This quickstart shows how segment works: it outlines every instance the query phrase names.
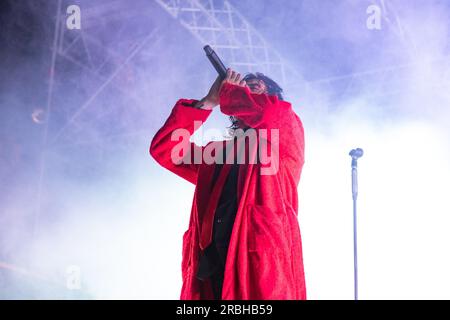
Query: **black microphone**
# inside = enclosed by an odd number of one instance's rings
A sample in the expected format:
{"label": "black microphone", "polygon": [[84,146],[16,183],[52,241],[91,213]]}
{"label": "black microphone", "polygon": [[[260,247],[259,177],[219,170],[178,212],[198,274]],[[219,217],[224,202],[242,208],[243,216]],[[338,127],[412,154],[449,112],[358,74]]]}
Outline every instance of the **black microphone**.
{"label": "black microphone", "polygon": [[218,73],[222,79],[225,79],[227,70],[225,66],[220,59],[213,49],[208,45],[207,45],[203,48],[206,53],[207,56],[211,63]]}
{"label": "black microphone", "polygon": [[357,159],[363,156],[363,150],[360,148],[355,149],[351,150],[349,154],[353,159]]}

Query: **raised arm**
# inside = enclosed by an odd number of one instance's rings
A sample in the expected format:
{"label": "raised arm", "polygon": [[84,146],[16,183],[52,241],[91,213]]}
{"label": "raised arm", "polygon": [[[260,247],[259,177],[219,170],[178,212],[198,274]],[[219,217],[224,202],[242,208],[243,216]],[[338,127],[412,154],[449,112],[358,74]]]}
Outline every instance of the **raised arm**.
{"label": "raised arm", "polygon": [[[184,132],[188,133],[189,137],[193,134],[198,127],[194,127],[195,123],[203,123],[209,116],[212,110],[198,108],[199,101],[188,99],[180,99],[174,106],[170,115],[164,124],[155,135],[151,142],[149,151],[151,155],[160,165],[190,182],[196,185],[199,164],[194,161],[194,154],[202,154],[202,147],[195,144],[175,133],[177,129],[185,129]],[[174,150],[182,149],[181,151],[174,154]],[[183,150],[189,150],[185,154]]]}

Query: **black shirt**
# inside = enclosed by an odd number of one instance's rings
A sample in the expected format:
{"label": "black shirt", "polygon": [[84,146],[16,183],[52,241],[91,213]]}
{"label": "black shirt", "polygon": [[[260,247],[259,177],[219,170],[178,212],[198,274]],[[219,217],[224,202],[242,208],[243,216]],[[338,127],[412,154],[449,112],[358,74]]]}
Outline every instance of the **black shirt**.
{"label": "black shirt", "polygon": [[[212,239],[211,243],[204,251],[200,251],[200,255],[199,266],[197,274],[197,278],[203,280],[214,274],[222,274],[224,271],[226,258],[229,242],[235,219],[237,211],[237,186],[239,165],[234,163],[231,168],[225,181],[217,207],[214,214],[214,218]],[[213,187],[224,164],[216,164],[212,184]]]}

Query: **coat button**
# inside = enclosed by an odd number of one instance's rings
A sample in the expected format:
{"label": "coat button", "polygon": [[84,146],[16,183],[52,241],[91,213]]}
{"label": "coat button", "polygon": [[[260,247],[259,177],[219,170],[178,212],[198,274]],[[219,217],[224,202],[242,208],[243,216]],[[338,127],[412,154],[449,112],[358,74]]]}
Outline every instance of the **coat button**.
{"label": "coat button", "polygon": [[217,221],[217,223],[222,223],[222,219],[219,218],[215,221]]}

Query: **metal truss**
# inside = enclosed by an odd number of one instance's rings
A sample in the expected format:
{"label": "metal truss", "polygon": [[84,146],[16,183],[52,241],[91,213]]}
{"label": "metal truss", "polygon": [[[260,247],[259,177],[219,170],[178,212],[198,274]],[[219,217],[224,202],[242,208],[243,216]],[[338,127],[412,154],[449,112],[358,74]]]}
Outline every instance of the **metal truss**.
{"label": "metal truss", "polygon": [[[66,90],[67,86],[71,79],[58,76],[69,70],[76,73],[81,81],[72,84],[74,89],[82,96],[78,106],[73,103],[67,103],[65,107],[52,111],[60,113],[59,118],[66,122],[60,127],[55,129],[53,134],[49,136],[49,146],[59,143],[64,139],[63,143],[78,144],[95,143],[101,146],[103,141],[110,136],[118,138],[122,133],[124,137],[130,136],[127,117],[119,103],[114,106],[103,104],[97,97],[111,90],[122,95],[124,99],[131,100],[134,106],[142,105],[142,100],[133,88],[123,80],[125,74],[134,74],[133,65],[130,60],[139,56],[140,61],[145,60],[145,56],[160,40],[156,28],[147,27],[144,31],[130,34],[120,22],[124,19],[135,20],[138,16],[142,19],[143,14],[138,9],[131,6],[124,13],[122,0],[114,1],[101,1],[82,6],[82,28],[78,30],[68,30],[65,25],[66,15],[63,9],[56,20],[58,24],[57,33],[56,58],[58,62],[55,68],[57,86]],[[96,131],[89,138],[89,126],[94,122],[110,121],[112,117],[116,119],[115,124],[116,129],[108,128],[109,132],[105,132],[100,137]],[[119,22],[113,33],[108,28],[108,24]],[[89,112],[94,102],[96,111]],[[53,100],[58,100],[59,96],[54,96]],[[129,113],[132,107],[127,106]],[[136,129],[132,132],[142,132]],[[108,43],[104,41],[110,39]]]}
{"label": "metal truss", "polygon": [[296,73],[286,62],[276,50],[271,47],[260,33],[226,0],[154,0],[204,45],[209,44],[217,51],[227,65],[242,72],[253,72],[258,71],[269,74],[277,81],[284,85],[288,80],[289,73]]}
{"label": "metal truss", "polygon": [[[122,19],[126,14],[129,19],[134,19],[138,13],[131,5],[127,11],[123,13],[123,0],[98,2],[82,9],[82,29],[74,32],[62,26],[59,28],[57,58],[69,63],[83,71],[87,75],[85,87],[89,88],[91,92],[77,109],[66,108],[64,117],[67,121],[50,139],[50,145],[65,137],[72,143],[79,144],[87,143],[92,140],[88,137],[80,139],[76,134],[68,136],[69,129],[79,132],[84,130],[83,116],[104,88],[115,84],[115,77],[123,68],[127,68],[127,61],[132,58],[138,53],[143,55],[151,49],[151,45],[146,45],[150,38],[152,43],[159,40],[157,34],[153,33],[151,37],[140,36],[135,38],[134,44],[127,43],[129,33],[120,38],[120,30],[112,45],[105,44],[96,37],[99,24]],[[282,85],[295,82],[296,77],[294,68],[290,68],[277,51],[272,48],[266,41],[236,9],[228,1],[218,0],[195,0],[177,1],[149,0],[149,4],[155,3],[157,7],[161,7],[180,22],[182,26],[188,29],[194,37],[203,44],[209,44],[217,50],[225,62],[230,66],[244,72],[251,72],[258,71],[269,74]],[[138,102],[140,97],[130,88],[124,88],[119,85],[114,87],[128,98]],[[112,108],[105,108],[104,113],[96,104],[95,118],[112,113]],[[109,137],[105,136],[101,138],[93,137],[92,141],[100,141]],[[119,132],[111,132],[110,136],[117,136]],[[59,23],[64,24],[66,20],[61,18]],[[128,136],[128,132],[123,132],[124,136]],[[102,17],[99,22],[97,17]]]}
{"label": "metal truss", "polygon": [[[276,50],[272,48],[260,33],[226,0],[149,0],[149,4],[153,2],[163,9],[186,29],[202,44],[209,44],[216,49],[226,64],[242,72],[260,71],[268,74],[281,84],[287,93],[298,96],[308,94],[309,90],[330,92],[330,88],[337,92],[337,99],[360,94],[362,89],[371,91],[364,92],[365,96],[381,97],[396,94],[397,87],[406,80],[404,76],[414,63],[399,64],[386,67],[306,82],[298,73]],[[50,140],[53,144],[65,134],[69,127],[83,129],[80,117],[97,97],[107,86],[111,86],[128,98],[138,103],[140,97],[130,88],[124,88],[115,81],[115,76],[128,67],[127,62],[137,54],[145,55],[145,51],[151,51],[151,46],[145,44],[159,40],[155,31],[146,34],[136,35],[130,43],[130,34],[120,37],[121,30],[117,31],[118,35],[114,40],[114,45],[105,44],[100,39],[95,37],[96,32],[84,32],[99,28],[98,16],[103,17],[101,21],[105,24],[105,16],[109,21],[120,20],[125,16],[133,20],[139,12],[131,7],[123,13],[123,2],[119,0],[114,1],[97,2],[89,7],[83,7],[83,28],[74,33],[64,27],[59,28],[57,58],[61,58],[82,69],[87,75],[87,87],[94,88],[76,110],[66,110],[66,124],[62,126]],[[384,0],[376,0],[375,3],[381,7],[384,21],[390,30],[395,33],[405,45],[405,51],[414,55],[414,45],[410,40],[392,1]],[[96,106],[95,121],[114,112],[113,108],[105,108],[101,110]],[[72,143],[89,143],[89,136],[81,139],[71,137]],[[100,142],[109,136],[103,136],[91,140]],[[118,137],[119,132],[111,132],[110,136]],[[439,63],[448,63],[448,59],[444,57]],[[65,19],[60,19],[60,23],[65,23]],[[122,132],[126,137],[130,132]],[[444,78],[448,79],[448,72]]]}
{"label": "metal truss", "polygon": [[[82,6],[82,28],[78,30],[68,30],[66,26],[66,14],[64,9],[72,3],[65,0],[58,0],[55,10],[57,14],[40,18],[54,21],[53,41],[50,48],[51,56],[48,84],[47,104],[45,110],[44,132],[42,144],[42,151],[39,158],[39,172],[36,204],[33,220],[33,236],[39,235],[40,229],[40,221],[45,183],[51,171],[51,159],[52,149],[58,148],[57,154],[72,154],[74,149],[80,158],[82,150],[88,154],[90,163],[95,166],[103,162],[108,146],[122,150],[132,147],[130,141],[144,135],[138,124],[130,123],[139,111],[132,108],[142,104],[131,85],[127,84],[124,75],[133,72],[130,60],[147,50],[151,50],[152,45],[158,43],[156,27],[152,29],[148,26],[141,32],[131,33],[118,27],[112,35],[108,25],[126,17],[132,19],[143,18],[148,22],[148,16],[143,15],[132,8],[127,12],[123,12],[123,1],[97,1],[90,6]],[[70,168],[77,168],[77,162],[71,161]],[[71,160],[60,157],[59,162]],[[87,162],[79,165],[82,171]],[[111,95],[110,100],[104,98]],[[109,39],[109,43],[104,42]],[[101,99],[96,99],[102,95]]]}
{"label": "metal truss", "polygon": [[[370,70],[310,81],[304,81],[299,72],[280,55],[277,51],[273,49],[259,32],[226,0],[153,0],[157,3],[203,44],[209,44],[216,49],[226,64],[243,72],[261,71],[268,74],[281,84],[290,97],[308,94],[311,90],[317,92],[336,92],[334,99],[342,99],[362,93],[366,96],[383,97],[397,94],[396,88],[405,81],[404,75],[415,63],[407,63],[388,66],[374,70]],[[405,54],[410,56],[410,60],[414,62],[415,50],[415,44],[404,27],[393,2],[388,0],[376,0],[372,3],[381,7],[383,23],[389,30],[397,36],[405,48]]]}
{"label": "metal truss", "polygon": [[380,7],[382,15],[383,27],[396,36],[404,48],[405,56],[409,62],[390,65],[376,69],[368,70],[310,81],[304,84],[304,89],[309,90],[311,89],[320,92],[330,92],[330,88],[335,88],[336,94],[333,98],[337,101],[345,99],[363,94],[366,98],[383,99],[403,93],[399,88],[403,88],[405,84],[409,81],[410,71],[421,64],[426,64],[434,70],[442,70],[433,83],[428,84],[429,89],[437,89],[450,86],[450,53],[429,61],[423,61],[417,58],[417,46],[409,32],[405,27],[395,5],[395,1],[389,0],[375,0],[370,2]]}
{"label": "metal truss", "polygon": [[[406,83],[410,82],[411,70],[420,65],[413,62],[402,64],[382,67],[382,68],[325,78],[307,82],[305,86],[306,90],[314,90],[317,92],[331,92],[332,88],[336,89],[333,98],[336,104],[352,97],[364,96],[365,98],[376,99],[383,99],[406,93],[399,88],[404,88]],[[447,88],[450,84],[450,55],[425,62],[434,70],[441,70],[440,74],[436,76],[433,83],[427,83],[427,89],[434,89]],[[443,89],[442,93],[447,92]],[[420,64],[424,63],[423,60]]]}

